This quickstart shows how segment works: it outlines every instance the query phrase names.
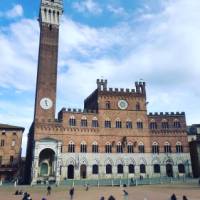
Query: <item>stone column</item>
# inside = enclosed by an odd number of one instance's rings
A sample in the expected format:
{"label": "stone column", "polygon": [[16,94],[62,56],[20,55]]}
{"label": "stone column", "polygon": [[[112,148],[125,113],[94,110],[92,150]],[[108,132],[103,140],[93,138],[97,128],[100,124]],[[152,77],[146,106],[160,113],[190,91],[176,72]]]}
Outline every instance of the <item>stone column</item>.
{"label": "stone column", "polygon": [[117,171],[117,165],[112,165],[112,170],[113,178],[117,178],[117,174],[118,176]]}
{"label": "stone column", "polygon": [[173,177],[175,177],[175,178],[179,177],[178,165],[172,165],[173,171]]}
{"label": "stone column", "polygon": [[161,177],[167,176],[166,175],[166,165],[165,164],[161,164],[160,167],[161,172],[160,170]]}
{"label": "stone column", "polygon": [[88,164],[87,167],[87,177],[89,180],[92,176],[92,166]]}

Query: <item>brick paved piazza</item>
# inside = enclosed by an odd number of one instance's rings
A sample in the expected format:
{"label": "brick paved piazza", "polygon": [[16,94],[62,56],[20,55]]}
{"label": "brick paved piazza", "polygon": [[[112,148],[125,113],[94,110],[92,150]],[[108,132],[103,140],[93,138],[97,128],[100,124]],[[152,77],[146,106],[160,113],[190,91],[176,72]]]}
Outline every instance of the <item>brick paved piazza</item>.
{"label": "brick paved piazza", "polygon": [[[176,185],[170,184],[172,185],[158,185],[130,187],[125,188],[117,187],[91,187],[87,192],[84,187],[78,186],[80,187],[75,187],[75,193],[74,200],[99,200],[102,194],[106,200],[111,193],[114,197],[115,195],[116,200],[122,200],[124,199],[122,190],[125,189],[128,191],[129,195],[128,200],[142,200],[146,197],[147,200],[169,200],[170,195],[173,193],[177,194],[178,200],[182,200],[182,196],[185,195],[188,197],[188,200],[200,200],[200,187],[196,184],[188,184]],[[46,187],[42,186],[32,187],[22,187],[16,187],[30,193],[33,200],[40,200],[45,197],[49,200],[69,200],[69,187],[62,186],[56,187],[52,187],[52,193],[50,196],[46,196]],[[21,200],[23,196],[18,196],[12,195],[16,189],[12,186],[0,186],[0,200]]]}

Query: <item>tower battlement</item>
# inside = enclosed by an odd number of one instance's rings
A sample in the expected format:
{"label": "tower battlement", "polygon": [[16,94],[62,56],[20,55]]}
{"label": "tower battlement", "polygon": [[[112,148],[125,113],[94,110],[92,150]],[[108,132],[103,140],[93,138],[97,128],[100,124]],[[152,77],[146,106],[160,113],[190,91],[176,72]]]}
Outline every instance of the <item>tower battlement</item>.
{"label": "tower battlement", "polygon": [[86,114],[92,113],[90,114],[94,113],[93,114],[98,112],[96,110],[86,109],[72,108],[62,108],[60,112],[66,112],[70,113],[68,112],[73,113],[88,113]]}
{"label": "tower battlement", "polygon": [[163,112],[158,113],[160,112],[156,112],[154,113],[151,112],[147,115],[152,116],[158,116],[158,117],[162,116],[163,117],[164,116],[169,117],[174,116],[172,117],[177,116],[185,116],[185,112],[167,112],[163,113]]}
{"label": "tower battlement", "polygon": [[135,87],[134,89],[130,89],[126,88],[127,89],[121,88],[107,88],[107,85],[108,81],[103,79],[97,79],[97,87],[98,91],[112,92],[117,93],[129,93],[138,94],[142,94],[146,95],[146,91],[145,86],[146,88],[146,83],[144,82],[135,82]]}

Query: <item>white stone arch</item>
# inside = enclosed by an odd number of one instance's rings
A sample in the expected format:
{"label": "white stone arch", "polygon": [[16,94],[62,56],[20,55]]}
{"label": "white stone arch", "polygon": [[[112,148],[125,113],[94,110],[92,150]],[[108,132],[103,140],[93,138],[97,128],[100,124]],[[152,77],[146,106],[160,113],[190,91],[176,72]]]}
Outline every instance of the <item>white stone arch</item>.
{"label": "white stone arch", "polygon": [[145,158],[140,158],[139,163],[139,165],[144,164],[146,167],[147,163],[147,162]]}
{"label": "white stone arch", "polygon": [[81,120],[87,120],[87,117],[85,115],[81,117]]}
{"label": "white stone arch", "polygon": [[138,144],[138,146],[144,146],[144,144],[141,140]]}
{"label": "white stone arch", "polygon": [[118,117],[114,120],[117,122],[121,122],[120,118]]}
{"label": "white stone arch", "polygon": [[100,165],[100,160],[96,159],[93,159],[92,161],[92,165]]}
{"label": "white stone arch", "polygon": [[35,157],[36,155],[39,156],[42,151],[46,149],[51,149],[55,154],[56,156],[58,153],[58,143],[62,143],[57,140],[50,138],[44,138],[35,142]]}
{"label": "white stone arch", "polygon": [[135,167],[136,163],[136,160],[135,162],[134,158],[130,157],[132,158],[127,158],[124,160],[126,165],[129,166],[127,165],[133,164]]}
{"label": "white stone arch", "polygon": [[176,118],[172,121],[175,122],[180,122],[180,120]]}
{"label": "white stone arch", "polygon": [[72,115],[68,118],[71,119],[76,119],[74,115]]}
{"label": "white stone arch", "polygon": [[71,157],[67,159],[66,166],[72,165],[75,166],[75,162],[76,163],[74,158]]}
{"label": "white stone arch", "polygon": [[170,157],[165,157],[163,161],[163,164],[167,165],[165,164],[170,164],[174,165],[174,162],[172,158]]}
{"label": "white stone arch", "polygon": [[118,141],[116,145],[122,145],[121,141]]}
{"label": "white stone arch", "polygon": [[86,157],[81,157],[79,161],[80,165],[85,164],[87,167],[88,165],[88,161]]}
{"label": "white stone arch", "polygon": [[111,121],[109,117],[107,117],[106,116],[105,121]]}
{"label": "white stone arch", "polygon": [[156,145],[154,146],[159,146],[159,143],[157,141],[153,141],[152,144],[152,146]]}
{"label": "white stone arch", "polygon": [[98,121],[98,119],[95,115],[92,119],[92,120],[97,121]]}
{"label": "white stone arch", "polygon": [[106,145],[111,145],[111,142],[106,142]]}
{"label": "white stone arch", "polygon": [[181,145],[182,147],[182,143],[179,141],[177,141],[176,144],[176,146]]}
{"label": "white stone arch", "polygon": [[143,122],[141,118],[139,118],[135,121],[138,122]]}
{"label": "white stone arch", "polygon": [[129,117],[128,119],[127,117],[126,122],[132,122],[132,121]]}
{"label": "white stone arch", "polygon": [[133,142],[132,141],[128,141],[127,145],[132,145],[133,147]]}
{"label": "white stone arch", "polygon": [[167,141],[165,141],[164,144],[164,146],[171,146],[171,144]]}
{"label": "white stone arch", "polygon": [[91,144],[93,145],[97,145],[99,144],[95,141]]}
{"label": "white stone arch", "polygon": [[68,145],[74,145],[76,144],[72,141],[74,140],[70,140],[68,143]]}
{"label": "white stone arch", "polygon": [[184,159],[183,159],[180,157],[179,156],[176,160],[176,164],[178,165],[179,164],[183,164],[184,166]]}
{"label": "white stone arch", "polygon": [[161,162],[160,159],[158,157],[154,157],[152,160],[152,165],[157,164],[159,164],[160,166]]}
{"label": "white stone arch", "polygon": [[82,142],[79,144],[83,145],[87,145],[88,144],[84,141],[80,141]]}
{"label": "white stone arch", "polygon": [[120,164],[124,166],[125,164],[124,160],[122,158],[118,158],[115,163],[116,166]]}
{"label": "white stone arch", "polygon": [[168,122],[168,120],[164,118],[164,119],[161,120],[161,122]]}
{"label": "white stone arch", "polygon": [[155,123],[156,122],[155,119],[151,119],[150,122],[151,123]]}
{"label": "white stone arch", "polygon": [[104,162],[104,166],[105,165],[109,164],[113,166],[114,164],[113,160],[111,158],[107,158]]}

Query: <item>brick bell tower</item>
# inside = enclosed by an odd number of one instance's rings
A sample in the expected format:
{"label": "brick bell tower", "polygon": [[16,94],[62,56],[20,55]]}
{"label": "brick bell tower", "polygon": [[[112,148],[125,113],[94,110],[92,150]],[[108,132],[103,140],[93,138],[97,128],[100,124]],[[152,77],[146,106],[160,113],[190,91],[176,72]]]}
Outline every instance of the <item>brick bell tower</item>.
{"label": "brick bell tower", "polygon": [[63,12],[63,0],[41,0],[40,13],[39,12],[40,35],[39,53],[38,60],[37,83],[36,87],[35,108],[34,116],[34,120],[39,121],[43,119],[50,121],[54,121],[55,118],[56,102],[57,74],[58,53],[58,49],[59,31],[60,18]]}
{"label": "brick bell tower", "polygon": [[60,18],[63,13],[63,0],[41,0],[40,10],[39,15],[40,35],[40,39],[38,61],[37,81],[36,86],[35,105],[34,116],[34,120],[30,128],[28,136],[28,140],[27,144],[25,178],[24,183],[30,183],[35,180],[36,180],[38,172],[37,173],[38,163],[38,148],[36,143],[40,137],[46,136],[46,132],[40,132],[38,129],[38,124],[45,122],[47,125],[55,121],[56,101],[57,75],[58,50],[59,30]]}

